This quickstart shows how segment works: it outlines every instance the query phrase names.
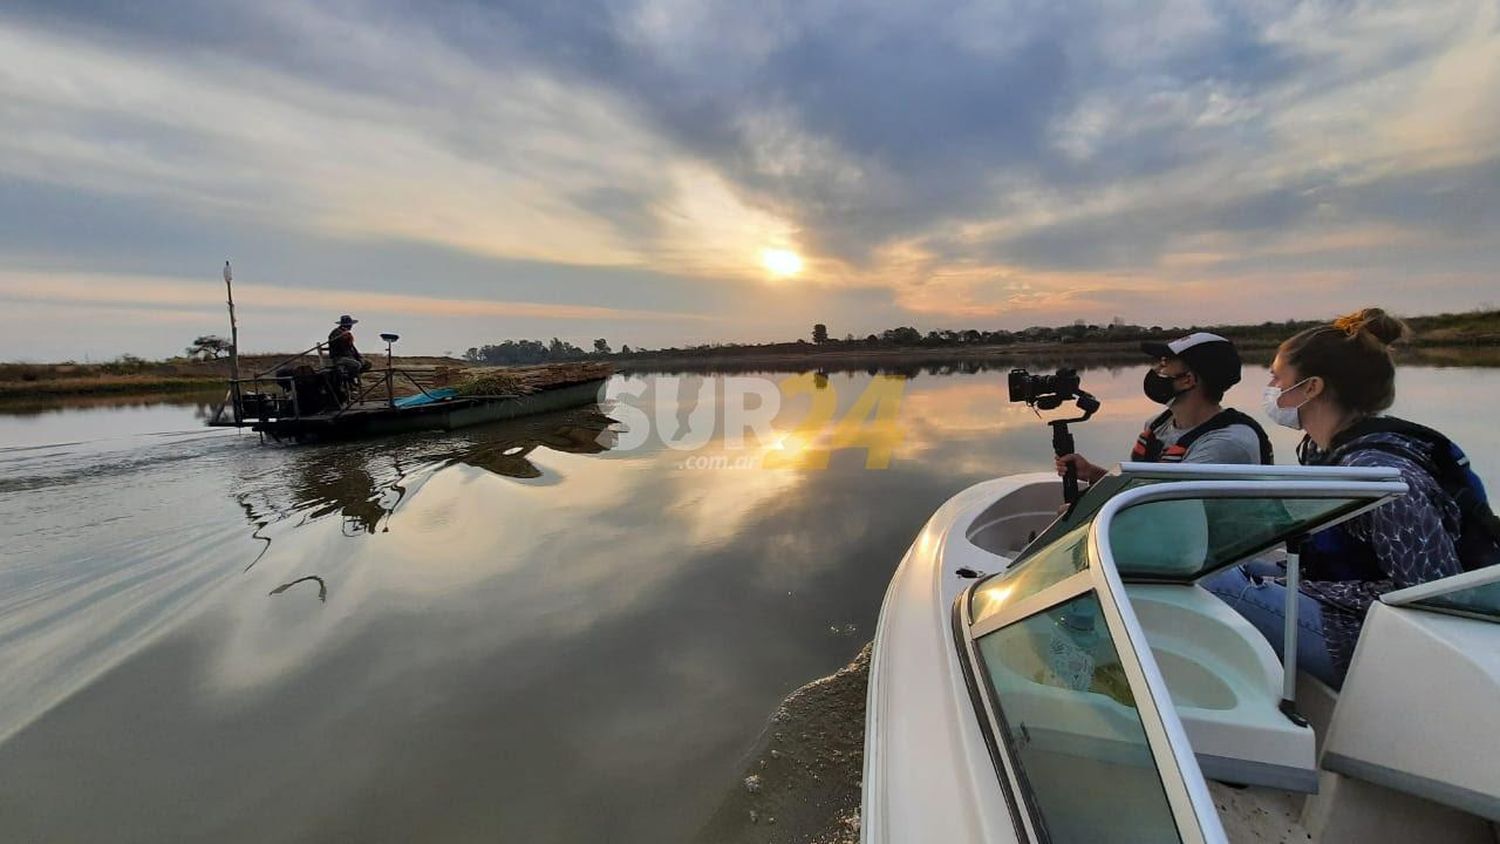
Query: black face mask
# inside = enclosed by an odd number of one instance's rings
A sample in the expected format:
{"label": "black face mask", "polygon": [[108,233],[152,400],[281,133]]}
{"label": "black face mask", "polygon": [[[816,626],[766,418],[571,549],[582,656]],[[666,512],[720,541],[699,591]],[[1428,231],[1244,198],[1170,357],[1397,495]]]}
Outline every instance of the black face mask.
{"label": "black face mask", "polygon": [[1187,373],[1173,377],[1164,376],[1157,373],[1155,369],[1149,369],[1143,380],[1143,391],[1146,396],[1153,401],[1160,404],[1169,404],[1176,398],[1188,390],[1178,390],[1173,386],[1177,379],[1184,377]]}

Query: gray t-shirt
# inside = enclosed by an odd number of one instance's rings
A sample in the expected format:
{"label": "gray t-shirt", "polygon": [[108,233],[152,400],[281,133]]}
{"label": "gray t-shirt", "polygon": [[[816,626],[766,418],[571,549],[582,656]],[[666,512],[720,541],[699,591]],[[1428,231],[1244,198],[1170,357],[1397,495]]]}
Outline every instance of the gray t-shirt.
{"label": "gray t-shirt", "polygon": [[[1260,464],[1260,443],[1256,432],[1246,425],[1234,424],[1223,428],[1203,434],[1193,442],[1182,461],[1186,463],[1243,464]],[[1192,429],[1178,428],[1169,415],[1166,420],[1153,429],[1157,438],[1163,443],[1163,447],[1170,447]]]}

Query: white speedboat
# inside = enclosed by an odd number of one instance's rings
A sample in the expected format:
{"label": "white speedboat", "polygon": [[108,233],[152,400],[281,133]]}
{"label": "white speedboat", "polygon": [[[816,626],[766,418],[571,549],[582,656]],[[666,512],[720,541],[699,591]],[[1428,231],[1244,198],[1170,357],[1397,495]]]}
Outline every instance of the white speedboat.
{"label": "white speedboat", "polygon": [[[958,494],[936,511],[893,575],[879,618],[869,681],[861,833],[864,842],[1219,841],[1254,837],[1259,815],[1276,806],[1315,841],[1495,841],[1500,798],[1500,566],[1389,594],[1372,608],[1341,695],[1281,662],[1259,631],[1194,581],[1364,511],[1406,491],[1398,473],[1384,469],[1126,464],[1089,490],[1072,512],[1060,518],[1061,482],[1049,474],[1018,475],[981,483]],[[1244,787],[1216,801],[1210,780]]]}

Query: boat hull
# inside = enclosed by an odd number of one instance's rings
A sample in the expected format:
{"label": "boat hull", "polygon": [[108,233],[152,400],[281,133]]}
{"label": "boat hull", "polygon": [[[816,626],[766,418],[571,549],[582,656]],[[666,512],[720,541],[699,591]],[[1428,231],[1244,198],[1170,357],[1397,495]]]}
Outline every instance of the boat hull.
{"label": "boat hull", "polygon": [[1040,483],[1058,488],[1054,498],[1060,500],[1060,481],[1053,475],[1025,475],[983,482],[956,495],[934,513],[892,577],[883,603],[874,640],[867,703],[861,834],[864,844],[915,841],[1015,842],[1020,839],[985,745],[954,639],[951,610],[956,596],[972,581],[957,573],[964,567],[989,572],[1009,562],[975,547],[967,538],[992,504]]}

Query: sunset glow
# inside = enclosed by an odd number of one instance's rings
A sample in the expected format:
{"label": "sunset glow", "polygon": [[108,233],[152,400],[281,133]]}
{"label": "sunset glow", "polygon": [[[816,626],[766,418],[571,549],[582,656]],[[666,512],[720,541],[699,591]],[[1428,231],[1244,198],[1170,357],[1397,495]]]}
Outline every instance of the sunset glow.
{"label": "sunset glow", "polygon": [[786,249],[764,249],[761,254],[762,265],[774,276],[780,278],[785,278],[797,275],[803,270],[803,260],[797,253]]}

